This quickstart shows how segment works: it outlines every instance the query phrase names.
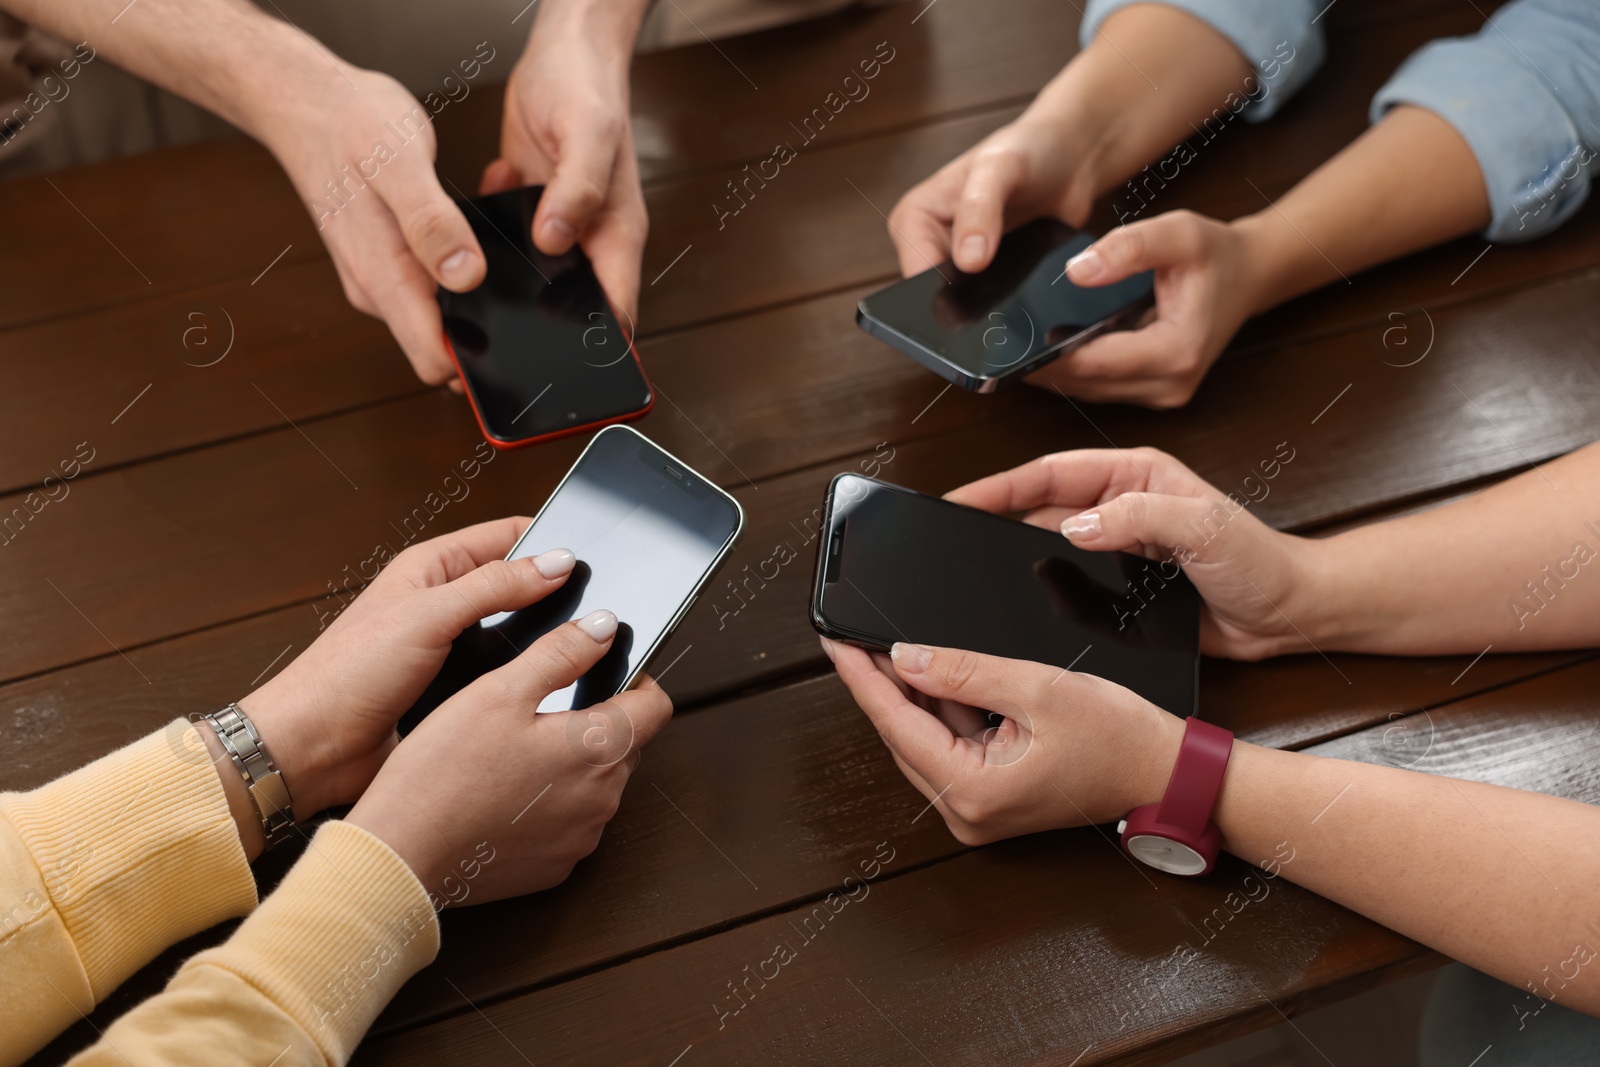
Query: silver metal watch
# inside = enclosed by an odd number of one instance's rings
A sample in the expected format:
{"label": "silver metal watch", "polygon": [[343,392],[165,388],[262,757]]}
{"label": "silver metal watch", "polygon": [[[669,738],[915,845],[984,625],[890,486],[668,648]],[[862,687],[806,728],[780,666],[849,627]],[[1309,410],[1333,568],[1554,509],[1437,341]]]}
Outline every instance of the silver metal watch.
{"label": "silver metal watch", "polygon": [[266,848],[270,849],[288,838],[294,826],[291,797],[281,773],[275,766],[252,722],[235,703],[203,717],[214,730],[244,783],[261,822]]}

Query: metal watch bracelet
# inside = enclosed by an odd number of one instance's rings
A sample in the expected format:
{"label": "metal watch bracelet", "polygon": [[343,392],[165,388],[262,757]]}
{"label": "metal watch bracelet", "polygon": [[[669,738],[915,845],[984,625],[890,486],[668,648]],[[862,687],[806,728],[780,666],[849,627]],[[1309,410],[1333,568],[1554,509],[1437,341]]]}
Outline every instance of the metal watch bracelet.
{"label": "metal watch bracelet", "polygon": [[288,838],[294,826],[291,797],[281,773],[274,764],[252,722],[235,703],[203,717],[215,732],[244,783],[261,822],[266,848],[270,849]]}

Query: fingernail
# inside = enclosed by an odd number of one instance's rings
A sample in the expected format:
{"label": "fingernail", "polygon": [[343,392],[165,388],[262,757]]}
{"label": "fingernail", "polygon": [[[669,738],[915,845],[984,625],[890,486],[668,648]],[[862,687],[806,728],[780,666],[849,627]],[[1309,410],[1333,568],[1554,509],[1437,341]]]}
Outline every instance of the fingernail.
{"label": "fingernail", "polygon": [[616,615],[609,610],[599,609],[586,615],[575,624],[598,644],[608,640],[615,634],[618,624]]}
{"label": "fingernail", "polygon": [[575,564],[575,555],[569,550],[563,548],[549,550],[534,557],[532,561],[534,566],[545,579],[554,579],[565,575],[572,571]]}
{"label": "fingernail", "polygon": [[1097,511],[1086,511],[1062,521],[1061,533],[1071,541],[1090,540],[1098,537],[1102,531],[1101,517]]}
{"label": "fingernail", "polygon": [[576,230],[568,221],[560,217],[551,217],[545,223],[543,229],[546,243],[555,245],[572,243],[576,238]]}
{"label": "fingernail", "polygon": [[1072,280],[1078,282],[1093,282],[1105,273],[1105,265],[1103,259],[1093,246],[1068,260],[1067,270]]}
{"label": "fingernail", "polygon": [[899,670],[905,673],[922,673],[931,661],[932,650],[926,646],[901,642],[896,642],[891,649],[891,659]]}
{"label": "fingernail", "polygon": [[822,649],[831,662],[835,662],[835,654],[831,642],[827,637],[819,635],[819,639]]}
{"label": "fingernail", "polygon": [[982,261],[986,248],[986,239],[980,234],[971,234],[962,240],[958,252],[958,257],[963,264],[974,265]]}
{"label": "fingernail", "polygon": [[474,262],[476,258],[475,253],[468,249],[461,249],[450,255],[439,264],[439,272],[443,281],[449,286],[466,284],[470,279]]}

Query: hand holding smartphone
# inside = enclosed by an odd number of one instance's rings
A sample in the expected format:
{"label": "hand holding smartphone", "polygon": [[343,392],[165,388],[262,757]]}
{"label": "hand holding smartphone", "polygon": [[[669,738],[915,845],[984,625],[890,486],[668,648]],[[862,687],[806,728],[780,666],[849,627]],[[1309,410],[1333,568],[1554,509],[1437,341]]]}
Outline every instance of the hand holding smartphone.
{"label": "hand holding smartphone", "polygon": [[856,320],[862,330],[897,348],[946,379],[972,392],[987,393],[1013,382],[1104,332],[1131,327],[1153,302],[1153,276],[1148,271],[1100,288],[1080,288],[1065,277],[1065,263],[1097,239],[1052,218],[1038,218],[1005,234],[989,267],[969,275],[948,262],[862,298]]}
{"label": "hand holding smartphone", "polygon": [[887,651],[896,641],[963,649],[1001,657],[1045,663],[1106,677],[1178,716],[1196,711],[1200,596],[1179,567],[1118,552],[1096,553],[1075,548],[1061,534],[858,475],[844,474],[833,479],[825,502],[811,608],[812,624],[822,635],[875,651]]}
{"label": "hand holding smartphone", "polygon": [[487,257],[485,280],[476,289],[459,294],[441,287],[437,290],[448,350],[457,367],[477,419],[487,440],[498,448],[518,447],[640,417],[649,411],[654,397],[629,336],[620,326],[584,252],[576,245],[558,257],[540,252],[531,240],[531,224],[544,187],[532,186],[458,202]]}
{"label": "hand holding smartphone", "polygon": [[533,711],[550,712],[588,708],[631,686],[647,662],[672,633],[736,541],[744,522],[743,510],[734,498],[630,427],[614,426],[598,432],[506,558],[519,560],[557,547],[572,550],[578,561],[561,589],[525,609],[488,616],[458,636],[438,676],[401,722],[401,733],[408,732],[422,717],[478,677],[509,662],[545,634],[600,607],[613,611],[620,623],[608,654],[572,686],[550,695]]}

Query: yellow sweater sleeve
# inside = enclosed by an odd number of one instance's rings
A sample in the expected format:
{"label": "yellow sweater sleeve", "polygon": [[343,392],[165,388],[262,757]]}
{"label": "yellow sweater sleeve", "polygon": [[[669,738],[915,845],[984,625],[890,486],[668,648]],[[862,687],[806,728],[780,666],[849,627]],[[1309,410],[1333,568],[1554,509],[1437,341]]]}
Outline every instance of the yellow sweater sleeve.
{"label": "yellow sweater sleeve", "polygon": [[0,795],[0,1064],[17,1064],[101,1001],[107,993],[168,946],[226,919],[248,913],[256,904],[255,888],[220,781],[204,744],[188,723],[180,721],[34,791]]}
{"label": "yellow sweater sleeve", "polygon": [[404,862],[386,845],[359,827],[332,821],[320,829],[287,877],[227,942],[188,960],[162,993],[144,1002],[107,1029],[101,1041],[72,1060],[72,1067],[167,1065],[339,1065],[345,1064],[374,1018],[401,985],[436,956],[439,943],[438,923],[429,896]]}
{"label": "yellow sweater sleeve", "polygon": [[[171,943],[255,907],[255,888],[215,769],[199,736],[182,721],[31,793],[0,795],[0,1066],[18,1063],[90,1009],[121,981]],[[371,1022],[401,984],[435,957],[439,941],[437,920],[427,892],[393,850],[359,828],[336,822],[323,826],[280,886],[228,941],[187,961],[165,989],[116,1021],[74,1064],[344,1064]]]}

